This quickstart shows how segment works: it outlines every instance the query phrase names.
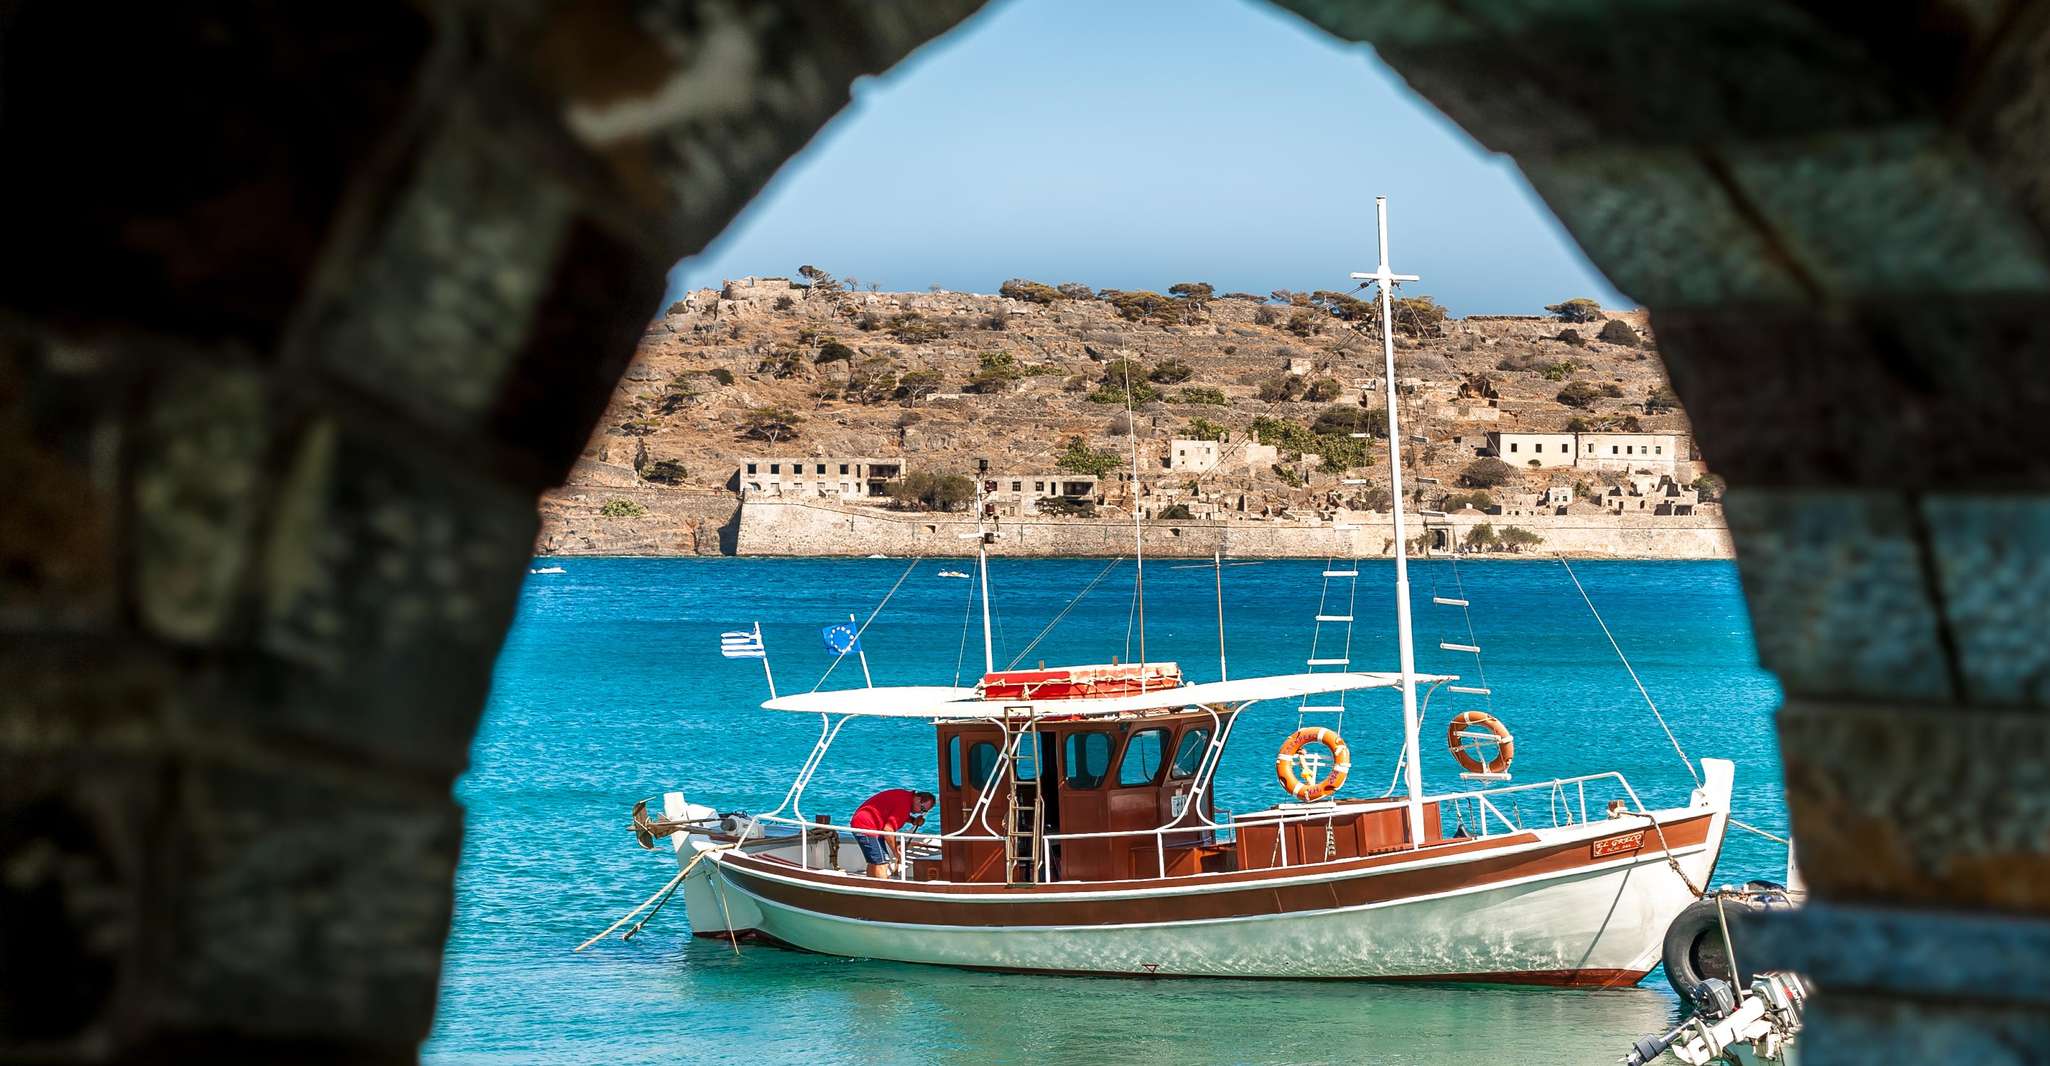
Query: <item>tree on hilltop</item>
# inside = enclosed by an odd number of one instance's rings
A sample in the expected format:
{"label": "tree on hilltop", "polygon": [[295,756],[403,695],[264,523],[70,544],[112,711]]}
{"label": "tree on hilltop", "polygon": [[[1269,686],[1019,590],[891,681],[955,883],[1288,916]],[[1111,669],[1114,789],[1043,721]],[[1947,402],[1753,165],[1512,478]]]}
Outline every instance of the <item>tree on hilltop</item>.
{"label": "tree on hilltop", "polygon": [[1116,453],[1091,449],[1081,436],[1071,436],[1064,443],[1063,451],[1055,459],[1055,467],[1061,471],[1087,476],[1102,477],[1119,466],[1122,460]]}
{"label": "tree on hilltop", "polygon": [[1498,458],[1489,457],[1475,460],[1463,469],[1459,477],[1460,484],[1473,488],[1489,488],[1501,486],[1515,476],[1515,469]]}
{"label": "tree on hilltop", "polygon": [[806,264],[799,268],[799,273],[810,285],[812,291],[829,294],[841,292],[842,284],[829,273],[815,266]]}
{"label": "tree on hilltop", "polygon": [[1573,298],[1554,305],[1546,305],[1545,309],[1562,321],[1573,323],[1586,323],[1600,320],[1604,317],[1598,302],[1590,298]]}
{"label": "tree on hilltop", "polygon": [[1574,381],[1567,384],[1555,397],[1557,401],[1568,406],[1583,409],[1591,409],[1597,405],[1603,394],[1600,388],[1588,382]]}
{"label": "tree on hilltop", "polygon": [[1003,282],[999,288],[999,294],[1004,297],[1039,304],[1050,304],[1065,297],[1063,293],[1054,287],[1026,279],[1016,278]]}
{"label": "tree on hilltop", "polygon": [[775,443],[797,439],[802,421],[801,416],[787,409],[776,407],[760,407],[749,410],[738,423],[739,434],[745,438]]}
{"label": "tree on hilltop", "polygon": [[1434,337],[1444,334],[1443,324],[1448,312],[1429,295],[1420,295],[1392,300],[1391,309],[1397,331],[1409,337]]}

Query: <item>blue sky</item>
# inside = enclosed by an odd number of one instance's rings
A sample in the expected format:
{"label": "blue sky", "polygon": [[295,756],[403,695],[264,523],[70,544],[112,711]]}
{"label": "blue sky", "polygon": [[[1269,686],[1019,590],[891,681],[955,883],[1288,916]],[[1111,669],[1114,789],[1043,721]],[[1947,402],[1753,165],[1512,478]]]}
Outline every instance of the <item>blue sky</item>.
{"label": "blue sky", "polygon": [[1534,312],[1563,298],[1588,294],[1611,306],[1630,306],[1585,259],[1507,159],[1486,152],[1414,94],[1364,46],[1342,44],[1285,13],[1244,0],[1002,0],[885,74],[855,84],[852,104],[791,162],[703,255],[680,262],[670,274],[671,295],[744,275],[791,275],[805,262],[891,290],[993,291],[1007,277],[1159,291],[1178,281],[1209,281],[1220,291],[1347,288],[1346,274],[1373,266],[1373,195],[1390,197],[1392,263],[1458,314]]}

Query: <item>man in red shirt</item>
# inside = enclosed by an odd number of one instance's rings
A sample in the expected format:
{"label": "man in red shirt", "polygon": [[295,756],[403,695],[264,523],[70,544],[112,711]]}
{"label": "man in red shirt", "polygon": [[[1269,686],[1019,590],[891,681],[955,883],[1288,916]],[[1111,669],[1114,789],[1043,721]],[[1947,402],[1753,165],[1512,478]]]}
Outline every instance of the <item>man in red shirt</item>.
{"label": "man in red shirt", "polygon": [[856,810],[849,822],[866,861],[868,877],[887,879],[893,854],[901,859],[904,848],[902,837],[885,837],[865,830],[895,832],[907,824],[922,825],[922,816],[933,808],[937,799],[932,793],[901,789],[888,789],[873,795]]}

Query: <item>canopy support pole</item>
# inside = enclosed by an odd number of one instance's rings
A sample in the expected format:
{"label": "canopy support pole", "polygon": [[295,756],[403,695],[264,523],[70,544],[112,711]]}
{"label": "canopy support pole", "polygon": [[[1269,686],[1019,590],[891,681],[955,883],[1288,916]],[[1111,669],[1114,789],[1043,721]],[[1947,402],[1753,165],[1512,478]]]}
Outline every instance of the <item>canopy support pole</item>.
{"label": "canopy support pole", "polygon": [[761,659],[765,675],[765,679],[771,699],[778,698],[774,683],[760,628],[759,622],[755,622],[753,627],[756,645],[764,650]]}

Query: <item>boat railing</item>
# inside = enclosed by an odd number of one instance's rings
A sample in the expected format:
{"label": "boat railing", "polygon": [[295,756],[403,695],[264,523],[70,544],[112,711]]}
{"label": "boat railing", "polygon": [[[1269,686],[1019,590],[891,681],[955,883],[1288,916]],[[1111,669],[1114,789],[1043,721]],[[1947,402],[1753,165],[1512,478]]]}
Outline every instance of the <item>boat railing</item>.
{"label": "boat railing", "polygon": [[[1624,776],[1618,770],[1529,783],[1425,796],[1425,801],[1458,811],[1462,833],[1466,828],[1463,811],[1470,802],[1475,812],[1472,840],[1528,832],[1520,800],[1535,794],[1544,795],[1550,828],[1562,828],[1589,822],[1589,790],[1594,785],[1599,802],[1603,785],[1613,785],[1618,794],[1601,813],[1601,820],[1625,814],[1653,816]],[[1153,829],[1041,834],[1041,861],[1051,866],[1053,846],[1059,843],[1152,838],[1158,876],[1166,877],[1168,838],[1208,832],[1221,842],[1248,827],[1275,828],[1278,846],[1278,865],[1302,867],[1343,860],[1291,861],[1285,826],[1320,822],[1364,811],[1401,808],[1401,799],[1386,799],[1360,804],[1329,803],[1259,811],[1240,816],[1224,811],[1222,820],[1183,817]],[[811,835],[823,830],[866,834],[903,842],[907,853],[915,846],[928,848],[945,843],[1003,843],[1001,833],[971,833],[975,820],[950,833],[939,834],[918,830],[859,829],[822,820],[807,821],[782,815],[755,815],[756,823],[785,825],[804,834],[798,862],[804,869],[812,867]],[[908,863],[897,876],[909,877]]]}

